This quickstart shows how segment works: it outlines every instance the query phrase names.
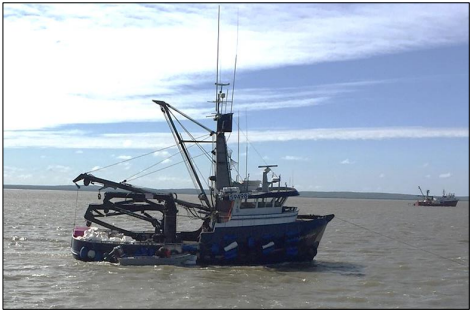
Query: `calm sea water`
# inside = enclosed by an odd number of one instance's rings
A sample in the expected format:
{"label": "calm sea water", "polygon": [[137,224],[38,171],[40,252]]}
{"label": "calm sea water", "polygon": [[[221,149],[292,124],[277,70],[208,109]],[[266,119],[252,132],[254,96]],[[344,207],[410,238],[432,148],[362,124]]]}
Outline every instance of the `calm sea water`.
{"label": "calm sea water", "polygon": [[[80,192],[77,201],[78,210],[76,215],[76,192],[57,191],[4,190],[3,233],[3,309],[51,308],[56,309],[144,309],[185,308],[266,308],[389,309],[393,308],[458,309],[469,309],[469,202],[460,202],[456,208],[416,207],[410,205],[410,201],[294,198],[288,204],[298,206],[303,213],[325,214],[334,213],[337,217],[329,223],[316,258],[312,263],[249,267],[193,267],[187,268],[167,266],[126,267],[105,263],[84,263],[73,259],[69,249],[71,231],[76,217],[76,224],[82,224],[84,211],[88,203],[97,201],[96,193]],[[183,222],[184,228],[193,226]]]}

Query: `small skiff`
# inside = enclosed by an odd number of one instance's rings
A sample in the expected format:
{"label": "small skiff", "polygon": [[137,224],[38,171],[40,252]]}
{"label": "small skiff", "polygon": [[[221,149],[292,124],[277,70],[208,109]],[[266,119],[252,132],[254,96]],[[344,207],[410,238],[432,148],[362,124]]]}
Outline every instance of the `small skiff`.
{"label": "small skiff", "polygon": [[188,254],[183,254],[179,255],[173,255],[170,257],[148,256],[139,256],[123,257],[118,259],[120,265],[133,266],[159,265],[171,265],[178,266],[195,265],[197,257],[196,255]]}

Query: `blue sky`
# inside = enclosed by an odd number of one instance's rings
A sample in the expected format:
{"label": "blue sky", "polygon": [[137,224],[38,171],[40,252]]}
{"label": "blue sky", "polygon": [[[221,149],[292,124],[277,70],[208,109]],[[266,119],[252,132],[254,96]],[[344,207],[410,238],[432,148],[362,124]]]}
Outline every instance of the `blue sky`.
{"label": "blue sky", "polygon": [[[282,175],[282,181],[301,190],[383,192],[416,194],[418,185],[440,195],[443,189],[462,195],[469,195],[469,69],[468,4],[249,4],[221,4],[220,66],[222,82],[232,82],[235,52],[238,56],[234,109],[234,126],[240,119],[240,173],[245,173],[245,152],[244,133],[249,133],[248,172],[253,179],[262,177],[258,165],[279,164],[275,172]],[[193,186],[180,156],[175,149],[163,150],[135,160],[127,159],[173,145],[173,139],[161,112],[151,99],[164,100],[210,127],[214,124],[207,116],[212,113],[216,62],[217,4],[4,4],[4,184],[69,185],[78,174],[121,161],[118,165],[93,173],[98,176],[121,181],[159,162],[141,175],[164,167],[160,171],[129,182],[137,185],[164,189]],[[237,134],[235,126],[228,142],[237,161]],[[205,178],[210,170],[204,156],[195,159]],[[201,151],[195,147],[190,149],[198,156]],[[204,132],[191,127],[199,136]]]}

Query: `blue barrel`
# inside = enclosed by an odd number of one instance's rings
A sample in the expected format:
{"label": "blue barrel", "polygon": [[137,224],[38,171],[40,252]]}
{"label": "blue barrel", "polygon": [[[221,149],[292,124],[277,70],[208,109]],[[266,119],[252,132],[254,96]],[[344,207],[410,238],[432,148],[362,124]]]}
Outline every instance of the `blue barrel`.
{"label": "blue barrel", "polygon": [[85,260],[89,259],[88,258],[88,250],[85,246],[81,248],[79,255],[80,259]]}
{"label": "blue barrel", "polygon": [[253,237],[249,237],[248,240],[248,247],[252,249],[253,248],[255,247],[255,241]]}
{"label": "blue barrel", "polygon": [[213,255],[217,255],[220,251],[220,248],[218,244],[217,243],[213,243],[215,244],[212,244],[211,251]]}

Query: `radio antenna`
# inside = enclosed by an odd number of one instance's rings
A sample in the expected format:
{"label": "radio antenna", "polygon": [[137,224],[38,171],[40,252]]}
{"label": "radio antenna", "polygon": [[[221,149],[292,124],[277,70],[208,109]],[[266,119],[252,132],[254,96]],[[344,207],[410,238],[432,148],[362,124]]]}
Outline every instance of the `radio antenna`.
{"label": "radio antenna", "polygon": [[237,182],[238,180],[238,175],[241,179],[241,176],[239,172],[240,168],[240,115],[238,110],[238,117],[237,121],[238,129],[238,143],[237,147],[238,152],[237,161]]}
{"label": "radio antenna", "polygon": [[235,58],[234,71],[234,75],[233,80],[231,104],[231,108],[230,112],[232,112],[233,103],[235,84],[236,76],[237,60],[238,44],[239,26],[239,9],[237,12],[237,30],[236,47]]}
{"label": "radio antenna", "polygon": [[216,111],[218,114],[218,100],[219,102],[218,95],[219,97],[218,93],[219,73],[219,41],[220,23],[220,5],[218,8],[218,23],[217,42],[217,61],[216,80]]}
{"label": "radio antenna", "polygon": [[246,128],[246,158],[245,163],[246,161],[245,168],[245,176],[247,180],[249,180],[248,175],[248,124],[247,113],[247,109],[245,109]]}

